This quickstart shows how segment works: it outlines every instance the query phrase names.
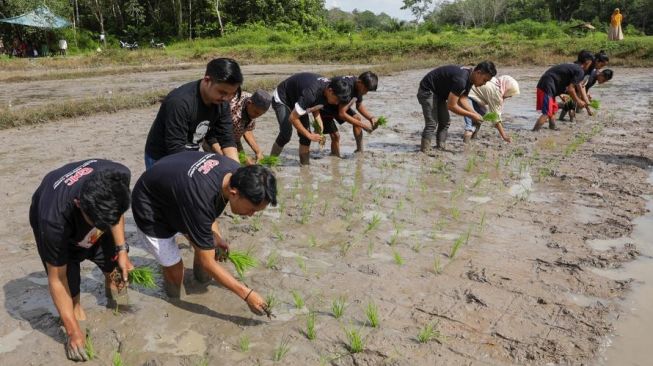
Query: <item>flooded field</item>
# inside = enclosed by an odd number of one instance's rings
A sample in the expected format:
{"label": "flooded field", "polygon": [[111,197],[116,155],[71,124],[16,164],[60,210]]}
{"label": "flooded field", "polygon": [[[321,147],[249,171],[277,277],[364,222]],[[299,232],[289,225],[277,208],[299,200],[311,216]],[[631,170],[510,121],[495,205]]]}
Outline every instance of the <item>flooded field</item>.
{"label": "flooded field", "polygon": [[[535,85],[544,68],[499,68],[499,73],[513,75],[520,83],[522,94],[507,101],[505,115],[514,144],[504,144],[494,129],[484,125],[480,138],[465,148],[462,143],[463,119],[453,116],[448,151],[417,154],[423,119],[415,96],[420,78],[429,70],[414,70],[381,78],[379,90],[365,98],[370,111],[388,116],[389,125],[365,136],[366,153],[356,155],[350,127],[340,128],[343,158],[330,157],[328,149],[313,148],[312,166],[299,168],[296,136],[282,153],[282,166],[275,168],[279,180],[280,204],[248,219],[225,214],[218,220],[233,250],[251,250],[261,265],[245,274],[244,282],[263,295],[274,295],[279,301],[272,319],[253,316],[239,298],[213,283],[204,287],[192,281],[192,250],[180,237],[186,270],[186,296],[180,301],[169,301],[161,290],[131,289],[128,307],[107,310],[101,272],[88,262],[82,268],[82,300],[89,320],[82,325],[93,337],[98,358],[90,364],[109,365],[114,353],[119,350],[126,365],[329,365],[525,365],[567,364],[644,365],[650,357],[646,334],[651,318],[651,213],[651,168],[653,160],[651,115],[653,72],[647,69],[617,69],[613,82],[592,88],[593,97],[602,100],[602,109],[592,118],[583,113],[575,123],[560,123],[560,131],[530,132],[535,119]],[[0,364],[66,364],[62,334],[27,219],[30,196],[45,173],[67,162],[90,157],[110,158],[130,167],[134,183],[143,170],[142,153],[146,134],[159,106],[29,127],[0,131],[2,206],[0,273]],[[266,153],[279,129],[271,111],[258,120],[255,135]],[[136,265],[155,264],[150,256],[134,245],[130,256]],[[353,353],[347,333],[358,331],[364,344],[363,352]],[[419,342],[417,335],[429,325],[435,329],[430,342]],[[378,308],[378,327],[372,327],[366,313],[369,306]],[[128,243],[137,244],[133,220],[128,212]],[[314,314],[316,339],[308,340],[306,322]],[[163,86],[185,82],[162,73]],[[334,316],[334,301],[345,302],[341,317]],[[276,363],[274,355],[284,343],[289,351]]]}

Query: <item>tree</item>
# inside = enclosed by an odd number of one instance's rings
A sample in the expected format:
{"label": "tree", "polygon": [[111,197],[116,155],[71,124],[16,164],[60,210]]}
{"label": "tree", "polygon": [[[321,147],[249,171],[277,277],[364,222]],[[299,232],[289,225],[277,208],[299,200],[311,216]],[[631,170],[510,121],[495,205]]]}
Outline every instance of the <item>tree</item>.
{"label": "tree", "polygon": [[409,9],[415,18],[415,22],[418,23],[429,11],[433,3],[433,0],[403,0],[404,5],[400,8],[403,10]]}

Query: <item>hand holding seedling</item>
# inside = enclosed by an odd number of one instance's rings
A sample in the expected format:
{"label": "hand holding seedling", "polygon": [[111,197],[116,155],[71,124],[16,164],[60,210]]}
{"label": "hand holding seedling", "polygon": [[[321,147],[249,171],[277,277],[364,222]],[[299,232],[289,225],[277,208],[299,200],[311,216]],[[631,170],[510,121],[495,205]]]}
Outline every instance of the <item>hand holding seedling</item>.
{"label": "hand holding seedling", "polygon": [[121,273],[121,277],[115,281],[114,281],[117,287],[118,291],[121,291],[128,283],[128,277],[129,279],[128,273],[134,269],[134,267],[128,257],[127,251],[123,250],[119,252],[118,251],[117,264]]}
{"label": "hand holding seedling", "polygon": [[265,314],[270,318],[271,313],[267,309],[266,302],[259,294],[252,290],[250,290],[248,295],[244,299],[247,303],[251,312],[255,314],[261,316]]}
{"label": "hand holding seedling", "polygon": [[217,261],[223,262],[228,258],[229,250],[229,245],[225,240],[221,238],[215,237],[216,255],[216,257],[215,255]]}
{"label": "hand holding seedling", "polygon": [[73,361],[88,361],[89,359],[85,349],[85,338],[80,329],[78,332],[75,332],[69,335],[66,344],[66,354],[67,358]]}

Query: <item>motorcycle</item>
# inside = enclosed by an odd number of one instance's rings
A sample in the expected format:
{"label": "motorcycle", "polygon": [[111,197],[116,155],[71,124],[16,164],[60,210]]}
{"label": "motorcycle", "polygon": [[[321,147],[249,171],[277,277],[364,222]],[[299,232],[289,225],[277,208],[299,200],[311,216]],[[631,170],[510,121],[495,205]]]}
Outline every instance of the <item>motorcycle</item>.
{"label": "motorcycle", "polygon": [[123,42],[121,39],[120,42],[120,47],[125,49],[132,50],[138,49],[139,47],[137,42],[130,43],[126,42]]}
{"label": "motorcycle", "polygon": [[150,47],[152,48],[156,48],[165,49],[165,44],[161,42],[155,42],[154,39],[151,39],[150,43]]}

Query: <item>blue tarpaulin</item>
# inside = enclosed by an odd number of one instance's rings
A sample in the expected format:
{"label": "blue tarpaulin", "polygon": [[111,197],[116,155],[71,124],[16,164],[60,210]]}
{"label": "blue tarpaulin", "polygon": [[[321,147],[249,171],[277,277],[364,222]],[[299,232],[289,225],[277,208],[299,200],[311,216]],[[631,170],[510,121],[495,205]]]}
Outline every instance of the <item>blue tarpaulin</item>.
{"label": "blue tarpaulin", "polygon": [[24,14],[10,18],[0,19],[0,22],[43,28],[61,28],[70,26],[70,22],[63,18],[56,15],[50,11],[48,7],[44,6],[40,6],[34,10]]}

